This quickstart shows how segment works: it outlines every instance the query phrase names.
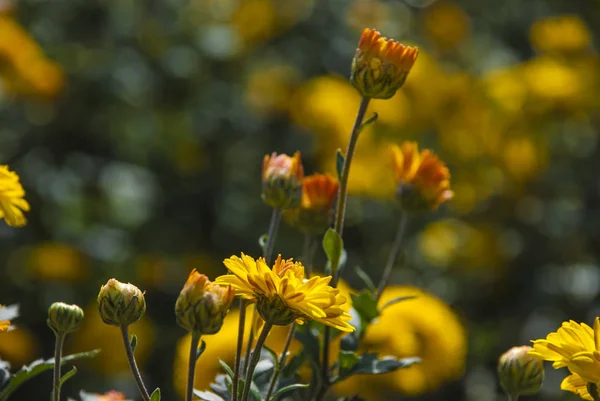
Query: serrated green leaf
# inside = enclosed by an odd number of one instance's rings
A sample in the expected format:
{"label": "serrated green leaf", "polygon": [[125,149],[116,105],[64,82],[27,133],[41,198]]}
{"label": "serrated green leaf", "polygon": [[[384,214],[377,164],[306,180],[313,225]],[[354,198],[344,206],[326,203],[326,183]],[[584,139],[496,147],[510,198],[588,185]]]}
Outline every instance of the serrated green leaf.
{"label": "serrated green leaf", "polygon": [[286,393],[295,390],[303,388],[306,388],[310,385],[306,384],[291,384],[280,389],[274,393],[272,397],[272,401],[276,401],[282,396]]}
{"label": "serrated green leaf", "polygon": [[59,382],[59,386],[57,387],[61,388],[63,384],[77,373],[77,371],[76,367],[73,366],[71,370],[62,376]]}
{"label": "serrated green leaf", "polygon": [[207,401],[225,401],[223,398],[218,395],[211,392],[207,391],[194,390],[193,392],[195,396],[196,396],[202,400]]}
{"label": "serrated green leaf", "polygon": [[368,127],[376,122],[378,118],[378,113],[375,112],[369,119],[363,122],[358,130],[359,134],[361,132]]}
{"label": "serrated green leaf", "polygon": [[355,271],[358,276],[372,293],[376,293],[377,289],[373,282],[366,272],[363,270],[358,266],[355,266]]}
{"label": "serrated green leaf", "polygon": [[342,171],[343,171],[345,161],[345,157],[341,150],[341,149],[338,148],[336,152],[336,169],[338,178],[341,182]]}
{"label": "serrated green leaf", "polygon": [[200,347],[197,349],[196,354],[196,361],[197,361],[205,350],[206,348],[206,344],[204,340],[201,340]]}
{"label": "serrated green leaf", "polygon": [[130,340],[131,348],[134,353],[137,345],[137,336],[134,334],[133,334]]}
{"label": "serrated green leaf", "polygon": [[[45,360],[41,359],[37,360],[26,366],[24,366],[17,372],[11,375],[9,382],[0,394],[0,401],[4,401],[8,399],[10,395],[20,387],[24,383],[30,379],[48,370],[54,369],[54,358]],[[61,365],[83,358],[90,358],[96,356],[101,350],[96,350],[64,356],[61,359]]]}
{"label": "serrated green leaf", "polygon": [[367,374],[374,375],[383,374],[395,371],[395,370],[408,367],[416,363],[421,362],[421,359],[416,357],[399,359],[392,356],[387,356],[380,358],[374,353],[366,353],[360,356],[360,360],[350,369],[346,370],[340,370],[339,376],[335,379],[335,383],[342,381],[350,376],[358,374]]}
{"label": "serrated green leaf", "polygon": [[379,309],[379,313],[380,313],[385,309],[397,303],[404,301],[413,299],[417,297],[418,296],[405,296],[401,297],[398,297],[391,300],[387,302],[380,308]]}
{"label": "serrated green leaf", "polygon": [[233,380],[234,374],[233,370],[231,369],[227,363],[219,358],[218,361],[223,368],[231,379]]}
{"label": "serrated green leaf", "polygon": [[332,274],[336,272],[340,264],[340,261],[343,249],[343,240],[337,232],[330,227],[325,234],[323,240],[323,248],[330,264],[330,269]]}
{"label": "serrated green leaf", "polygon": [[160,401],[161,399],[161,393],[160,388],[156,388],[151,395],[150,400],[151,401]]}

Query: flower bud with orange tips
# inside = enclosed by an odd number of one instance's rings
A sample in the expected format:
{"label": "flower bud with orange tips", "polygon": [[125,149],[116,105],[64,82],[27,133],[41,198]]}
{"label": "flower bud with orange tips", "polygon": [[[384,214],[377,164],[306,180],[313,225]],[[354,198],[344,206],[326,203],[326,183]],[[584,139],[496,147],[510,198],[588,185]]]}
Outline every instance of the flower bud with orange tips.
{"label": "flower bud with orange tips", "polygon": [[262,176],[262,196],[265,203],[274,208],[287,209],[292,209],[298,207],[302,198],[302,181],[304,174],[300,152],[296,152],[292,157],[284,154],[278,154],[274,152],[272,155],[266,155],[263,161]]}

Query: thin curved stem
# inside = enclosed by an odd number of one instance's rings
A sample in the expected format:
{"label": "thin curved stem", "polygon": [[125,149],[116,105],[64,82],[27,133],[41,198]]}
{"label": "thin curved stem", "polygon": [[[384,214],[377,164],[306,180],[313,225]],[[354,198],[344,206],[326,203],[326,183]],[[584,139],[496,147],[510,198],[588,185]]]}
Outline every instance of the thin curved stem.
{"label": "thin curved stem", "polygon": [[193,397],[194,384],[195,374],[195,369],[197,360],[197,356],[198,346],[200,339],[200,334],[192,333],[190,348],[189,360],[188,369],[188,376],[186,396],[185,401],[192,401]]}
{"label": "thin curved stem", "polygon": [[147,389],[144,384],[139,370],[136,362],[129,338],[128,327],[124,325],[121,325],[120,328],[130,368],[136,382],[139,391],[144,401],[150,401],[150,396]]}
{"label": "thin curved stem", "polygon": [[238,397],[238,386],[240,374],[240,369],[245,327],[245,322],[247,302],[244,299],[240,298],[239,308],[240,308],[239,316],[238,331],[238,335],[236,351],[234,366],[234,373],[232,387],[232,401],[237,401]]}
{"label": "thin curved stem", "polygon": [[53,401],[60,401],[60,390],[61,368],[61,362],[62,352],[64,341],[66,335],[61,333],[56,335],[55,347],[54,360],[54,366],[53,389]]}
{"label": "thin curved stem", "polygon": [[256,366],[259,361],[261,350],[272,327],[272,323],[266,322],[265,323],[262,330],[257,340],[256,346],[252,352],[248,366],[243,390],[242,394],[241,401],[248,401],[253,376]]}
{"label": "thin curved stem", "polygon": [[386,286],[388,285],[392,270],[396,262],[401,249],[405,231],[408,224],[409,216],[407,212],[402,212],[402,214],[393,245],[391,250],[380,282],[378,286],[376,298],[378,301],[381,296]]}
{"label": "thin curved stem", "polygon": [[316,243],[313,238],[313,236],[309,233],[305,233],[302,256],[302,262],[304,266],[305,270],[305,276],[309,278],[312,272],[314,254],[316,250]]}
{"label": "thin curved stem", "polygon": [[281,209],[277,208],[273,208],[272,214],[270,223],[267,235],[267,242],[265,246],[264,257],[268,266],[272,261],[272,255],[277,234],[281,218]]}
{"label": "thin curved stem", "polygon": [[272,377],[265,399],[265,401],[270,401],[271,394],[275,388],[281,371],[285,362],[287,353],[292,340],[294,335],[296,324],[294,321],[290,326],[289,332],[283,349],[278,362],[277,369],[276,368]]}

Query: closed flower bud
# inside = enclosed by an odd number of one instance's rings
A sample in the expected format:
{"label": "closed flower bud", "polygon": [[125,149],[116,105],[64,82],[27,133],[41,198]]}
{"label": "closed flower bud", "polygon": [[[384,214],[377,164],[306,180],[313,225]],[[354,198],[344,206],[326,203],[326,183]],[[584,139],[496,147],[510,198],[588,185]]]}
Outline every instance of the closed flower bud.
{"label": "closed flower bud", "polygon": [[227,314],[235,296],[235,291],[231,286],[223,287],[214,284],[204,275],[199,273],[194,269],[190,274],[176,302],[175,309],[176,318],[179,325],[190,332],[201,335],[214,334],[221,329],[224,319]]}
{"label": "closed flower bud", "polygon": [[279,155],[275,153],[264,156],[262,171],[262,196],[264,201],[273,208],[288,209],[299,207],[302,197],[302,180],[304,176],[300,152],[296,152],[293,157],[283,154]]}
{"label": "closed flower bud", "polygon": [[362,34],[353,60],[350,81],[362,96],[378,99],[387,99],[392,97],[405,81],[418,55],[418,48],[403,45],[393,40],[382,37],[378,31],[371,29],[365,29]]}
{"label": "closed flower bud", "polygon": [[61,335],[73,332],[79,329],[83,321],[84,313],[80,307],[76,305],[71,305],[61,302],[56,302],[49,306],[47,323],[48,325],[56,335],[62,334]]}
{"label": "closed flower bud", "polygon": [[300,206],[295,209],[289,210],[284,213],[285,220],[291,225],[306,233],[315,234],[322,234],[330,227],[333,216],[333,208],[339,186],[338,180],[332,176],[321,174],[315,174],[303,178],[302,200]]}
{"label": "closed flower bud", "polygon": [[257,297],[257,305],[256,307],[261,317],[264,321],[274,325],[285,326],[289,325],[297,319],[301,317],[301,315],[295,312],[279,297],[275,297],[271,299],[264,297]]}
{"label": "closed flower bud", "polygon": [[532,348],[528,346],[521,346],[519,347],[513,347],[501,356],[498,363],[498,376],[501,386],[508,395],[515,396],[536,394],[540,389],[544,379],[544,372],[543,361],[527,354]]}
{"label": "closed flower bud", "polygon": [[122,283],[115,279],[110,279],[107,284],[102,286],[98,295],[99,312],[102,319],[106,324],[118,326],[127,326],[132,324],[139,320],[144,314],[146,310],[146,305],[144,295],[141,290],[134,285]]}

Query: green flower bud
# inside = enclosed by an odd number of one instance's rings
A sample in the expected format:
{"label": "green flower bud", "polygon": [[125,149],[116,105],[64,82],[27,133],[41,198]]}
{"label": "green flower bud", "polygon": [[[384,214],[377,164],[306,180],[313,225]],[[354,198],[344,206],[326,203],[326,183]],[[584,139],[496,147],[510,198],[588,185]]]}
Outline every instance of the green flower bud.
{"label": "green flower bud", "polygon": [[262,198],[268,205],[274,208],[287,209],[293,209],[300,205],[302,198],[302,182],[304,175],[300,152],[296,152],[293,157],[282,154],[278,155],[275,153],[265,156],[263,161],[262,176]]}
{"label": "green flower bud", "polygon": [[527,354],[532,348],[528,346],[521,346],[519,347],[513,347],[501,356],[498,363],[498,376],[501,386],[507,394],[513,396],[534,394],[538,392],[543,384],[544,376],[544,372],[543,361],[537,359]]}
{"label": "green flower bud", "polygon": [[102,319],[106,324],[118,326],[127,326],[132,324],[139,320],[144,314],[146,309],[146,305],[143,292],[134,285],[129,283],[125,284],[115,279],[110,279],[107,284],[102,286],[98,295],[99,312]]}
{"label": "green flower bud", "polygon": [[277,296],[273,299],[269,299],[265,297],[257,297],[257,309],[260,315],[265,321],[274,325],[285,326],[290,324],[300,317],[300,316],[292,311],[286,303]]}
{"label": "green flower bud", "polygon": [[49,307],[48,314],[47,324],[57,336],[73,332],[79,329],[83,321],[84,313],[80,307],[76,305],[71,305],[61,302],[55,302]]}

